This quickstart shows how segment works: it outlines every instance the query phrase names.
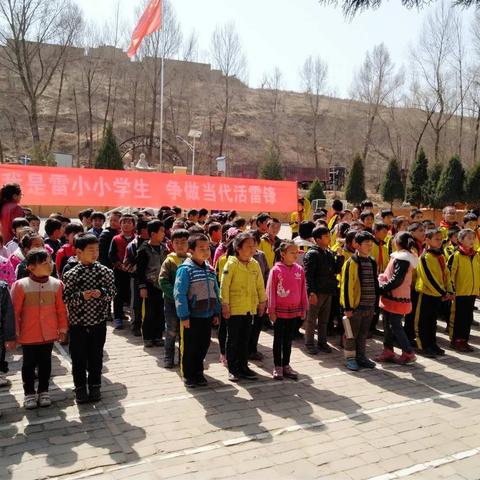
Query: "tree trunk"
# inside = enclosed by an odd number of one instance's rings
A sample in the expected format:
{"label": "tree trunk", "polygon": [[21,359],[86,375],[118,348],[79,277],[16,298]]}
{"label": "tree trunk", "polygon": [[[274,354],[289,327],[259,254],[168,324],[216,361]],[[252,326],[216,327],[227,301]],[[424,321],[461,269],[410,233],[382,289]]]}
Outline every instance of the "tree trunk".
{"label": "tree trunk", "polygon": [[476,107],[478,108],[477,112],[477,116],[475,126],[475,132],[473,150],[473,164],[476,164],[477,160],[477,154],[479,137],[480,127],[480,104]]}
{"label": "tree trunk", "polygon": [[77,168],[81,167],[80,166],[80,134],[81,136],[80,128],[79,115],[78,110],[78,106],[76,92],[75,88],[74,87],[73,92],[74,102],[76,119],[77,133]]}
{"label": "tree trunk", "polygon": [[104,119],[103,126],[103,130],[102,135],[106,134],[105,133],[108,117],[110,106],[111,97],[112,81],[112,72],[110,72],[108,87],[107,94],[107,102]]}
{"label": "tree trunk", "polygon": [[[138,85],[138,81],[136,78],[133,85],[133,123],[132,128],[133,126],[133,138],[137,137],[136,136],[136,132],[137,112],[137,99]],[[136,157],[136,149],[134,145],[132,153],[132,160],[135,161]]]}
{"label": "tree trunk", "polygon": [[63,62],[60,74],[60,80],[55,113],[48,149],[49,154],[52,150],[56,132],[58,118],[60,107],[62,95],[63,86],[65,70],[65,62]]}
{"label": "tree trunk", "polygon": [[36,148],[40,146],[40,137],[38,120],[37,103],[37,99],[34,97],[30,97],[30,105],[29,120],[31,128],[32,138],[33,147]]}
{"label": "tree trunk", "polygon": [[318,141],[317,136],[318,124],[316,114],[314,119],[313,126],[313,150],[315,163],[315,167],[316,177],[320,178],[319,166],[318,149]]}
{"label": "tree trunk", "polygon": [[153,97],[152,101],[151,124],[150,123],[149,139],[148,154],[150,163],[153,164],[153,148],[155,132],[155,127],[157,108],[157,101],[158,83],[157,76],[156,74],[153,86],[152,97]]}
{"label": "tree trunk", "polygon": [[0,163],[2,164],[4,163],[4,159],[3,146],[1,138],[0,139]]}
{"label": "tree trunk", "polygon": [[93,141],[93,121],[92,98],[92,80],[89,76],[87,79],[88,113],[89,123],[88,127],[89,137],[89,142],[88,149],[89,147],[88,167],[92,167],[93,157],[94,142]]}
{"label": "tree trunk", "polygon": [[229,86],[229,78],[230,77],[226,76],[225,83],[225,102],[224,119],[223,119],[221,135],[219,151],[219,156],[223,156],[223,152],[228,122],[229,110],[230,91]]}
{"label": "tree trunk", "polygon": [[375,119],[375,114],[372,114],[369,119],[366,137],[363,152],[363,158],[364,162],[366,161],[371,141],[371,136],[373,131],[373,127]]}

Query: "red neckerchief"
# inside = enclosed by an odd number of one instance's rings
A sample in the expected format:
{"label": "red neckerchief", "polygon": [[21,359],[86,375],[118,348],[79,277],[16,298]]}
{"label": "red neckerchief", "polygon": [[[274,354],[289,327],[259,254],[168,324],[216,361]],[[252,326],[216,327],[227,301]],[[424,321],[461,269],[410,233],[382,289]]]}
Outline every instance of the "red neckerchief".
{"label": "red neckerchief", "polygon": [[416,240],[415,241],[418,252],[418,256],[420,256],[423,252],[424,248],[422,243],[420,241]]}
{"label": "red neckerchief", "polygon": [[466,250],[461,244],[458,248],[461,253],[469,257],[473,257],[476,255],[476,251],[472,248],[468,250]]}
{"label": "red neckerchief", "polygon": [[453,226],[455,225],[453,224],[449,224],[451,223],[444,221],[446,220],[442,220],[440,223],[440,227],[444,228],[449,229]]}

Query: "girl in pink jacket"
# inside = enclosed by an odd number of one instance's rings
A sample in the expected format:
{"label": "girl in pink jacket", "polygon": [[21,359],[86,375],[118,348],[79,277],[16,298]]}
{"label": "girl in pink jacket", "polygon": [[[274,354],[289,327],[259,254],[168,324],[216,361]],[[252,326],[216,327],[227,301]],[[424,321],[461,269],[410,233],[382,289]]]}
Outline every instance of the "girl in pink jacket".
{"label": "girl in pink jacket", "polygon": [[281,261],[276,263],[270,271],[267,283],[267,296],[269,317],[274,326],[274,337],[273,346],[274,364],[273,379],[281,380],[285,377],[296,380],[299,374],[290,367],[290,358],[293,335],[299,319],[304,319],[308,308],[308,301],[306,289],[305,273],[302,267],[296,263],[298,255],[298,247],[293,241],[283,241],[279,248]]}
{"label": "girl in pink jacket", "polygon": [[[411,234],[407,232],[398,233],[394,240],[396,248],[384,273],[379,275],[380,293],[380,306],[383,312],[384,326],[384,351],[374,359],[380,362],[395,362],[401,364],[413,363],[416,359],[413,347],[410,343],[402,325],[402,321],[405,315],[411,312],[412,308],[411,295],[411,287],[413,270],[418,266],[418,257],[411,252],[415,245],[415,241]],[[393,348],[396,339],[402,350],[402,356],[395,355]]]}

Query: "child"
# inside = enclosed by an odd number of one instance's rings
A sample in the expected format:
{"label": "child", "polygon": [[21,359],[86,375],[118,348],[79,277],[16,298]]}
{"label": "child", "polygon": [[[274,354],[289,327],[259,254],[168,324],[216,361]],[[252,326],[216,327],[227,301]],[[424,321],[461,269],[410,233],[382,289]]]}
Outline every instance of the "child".
{"label": "child", "polygon": [[[53,268],[52,259],[45,249],[34,249],[27,254],[26,259],[30,277],[16,281],[12,288],[12,300],[15,313],[16,323],[17,343],[22,345],[23,356],[22,375],[25,397],[23,406],[27,409],[33,409],[38,406],[47,407],[51,405],[51,400],[48,392],[51,372],[51,359],[53,344],[56,340],[65,341],[67,330],[67,311],[62,298],[63,292],[63,284],[57,279],[50,276]],[[35,371],[38,367],[38,389],[35,393]]]}
{"label": "child", "polygon": [[267,284],[268,311],[270,319],[274,326],[274,334],[273,347],[274,363],[273,378],[280,381],[285,377],[297,380],[298,374],[290,367],[290,358],[293,335],[296,328],[296,319],[305,319],[308,305],[304,270],[296,262],[299,248],[291,241],[285,241],[279,246],[281,261],[276,263],[270,273]]}
{"label": "child", "polygon": [[70,223],[65,227],[65,232],[67,243],[58,250],[55,262],[58,278],[62,279],[63,270],[69,259],[71,257],[75,255],[74,239],[76,235],[84,232],[83,226],[76,223]]}
{"label": "child", "polygon": [[25,258],[29,251],[33,249],[44,248],[44,241],[42,237],[38,234],[36,234],[32,231],[24,235],[21,240],[21,253],[23,257],[21,261],[18,253],[10,258],[11,265],[13,266],[16,260],[17,258],[20,262],[16,264],[14,271],[17,280],[28,277],[29,273],[27,266],[27,262]]}
{"label": "child", "polygon": [[360,216],[360,220],[363,224],[364,226],[364,230],[370,233],[373,233],[373,226],[375,218],[373,212],[372,212],[368,210],[367,211],[363,211]]}
{"label": "child", "polygon": [[60,220],[53,218],[48,218],[45,223],[45,231],[46,235],[45,240],[45,244],[50,246],[53,252],[52,258],[55,263],[57,253],[62,245],[60,240],[64,234],[65,229]]}
{"label": "child", "polygon": [[299,226],[299,234],[294,240],[295,243],[299,248],[297,259],[298,264],[303,267],[304,263],[304,256],[309,249],[315,245],[312,237],[312,233],[315,227],[314,222],[310,221],[302,221]]}
{"label": "child", "polygon": [[103,231],[103,226],[106,220],[106,219],[105,215],[101,212],[97,211],[92,213],[90,218],[92,224],[92,228],[88,230],[89,233],[93,233],[95,235],[99,238]]}
{"label": "child", "polygon": [[6,243],[5,246],[8,256],[10,256],[15,253],[15,252],[19,247],[19,243],[21,239],[22,232],[25,232],[27,228],[30,229],[28,221],[24,218],[15,218],[12,223],[13,239],[10,235],[11,240]]}
{"label": "child", "polygon": [[444,255],[447,261],[450,257],[456,250],[458,247],[458,233],[462,230],[458,227],[452,227],[448,232],[448,239],[446,245],[445,243],[444,251]]}
{"label": "child", "polygon": [[[305,346],[309,354],[316,355],[319,350],[325,353],[331,353],[331,348],[327,342],[327,331],[331,308],[332,298],[337,292],[337,276],[341,271],[344,259],[339,248],[340,255],[336,256],[329,248],[331,242],[329,229],[325,226],[315,227],[312,233],[312,237],[316,245],[311,248],[304,256],[304,262],[307,290],[309,298],[309,305],[307,317],[305,323]],[[314,344],[314,335],[316,329],[318,333],[317,347]]]}
{"label": "child", "polygon": [[291,213],[290,218],[290,222],[289,224],[291,228],[292,235],[292,239],[295,239],[299,234],[299,228],[300,224],[304,221],[304,199],[299,197],[297,205],[297,210]]}
{"label": "child", "polygon": [[95,235],[88,233],[81,233],[76,236],[74,243],[76,256],[79,263],[64,275],[65,284],[64,299],[69,311],[70,354],[72,361],[72,370],[75,388],[75,395],[77,404],[99,401],[101,397],[101,377],[103,357],[103,349],[106,337],[106,322],[110,317],[110,305],[115,294],[114,277],[112,271],[98,262],[99,250],[99,241]]}
{"label": "child", "polygon": [[199,218],[199,211],[195,209],[190,209],[187,213],[187,220],[195,224],[198,222]]}
{"label": "child", "polygon": [[418,294],[418,298],[415,315],[415,332],[417,345],[423,355],[429,358],[434,358],[438,355],[442,355],[446,352],[437,345],[436,336],[437,319],[442,309],[442,303],[453,299],[449,270],[442,249],[442,234],[439,229],[426,231],[426,249],[422,255],[417,269],[416,290]]}
{"label": "child", "polygon": [[204,360],[209,348],[211,337],[211,323],[218,325],[218,317],[220,310],[219,288],[213,268],[206,262],[210,256],[209,241],[207,235],[199,234],[188,238],[189,252],[192,258],[187,258],[178,268],[175,279],[174,292],[175,303],[177,315],[180,320],[180,354],[181,374],[187,388],[194,388],[198,386],[206,386],[208,382],[203,374],[204,368]]}
{"label": "child", "polygon": [[211,222],[208,227],[208,235],[210,240],[211,260],[213,265],[213,258],[214,260],[216,250],[220,244],[222,240],[222,225],[217,222]]}
{"label": "child", "polygon": [[164,307],[162,290],[160,289],[159,280],[160,269],[167,256],[167,252],[165,247],[162,243],[165,237],[165,230],[163,222],[159,220],[153,220],[148,223],[148,230],[150,239],[142,244],[138,250],[137,255],[137,273],[139,293],[144,305],[144,312],[142,326],[142,331],[144,346],[148,348],[155,346],[163,346],[164,342],[162,337],[165,329]]}
{"label": "child", "polygon": [[449,331],[451,345],[456,351],[463,352],[472,352],[474,349],[468,344],[471,326],[473,321],[473,315],[475,300],[480,293],[480,255],[473,248],[476,236],[474,231],[470,229],[462,229],[458,235],[459,241],[459,248],[450,258],[448,262],[448,266],[450,270],[451,280],[455,295],[450,316]]}
{"label": "child", "polygon": [[377,263],[378,273],[380,274],[384,272],[390,260],[389,256],[388,247],[385,242],[388,232],[388,228],[387,224],[383,223],[375,223],[373,229],[374,237],[374,242],[372,252],[372,256]]}
{"label": "child", "polygon": [[173,232],[171,238],[173,252],[168,255],[162,265],[159,276],[159,285],[163,292],[164,304],[164,311],[166,327],[164,362],[164,367],[170,369],[174,367],[175,351],[175,342],[179,332],[179,319],[176,312],[174,294],[174,288],[176,273],[179,266],[189,257],[188,250],[188,242],[189,234],[187,230],[180,229]]}
{"label": "child", "polygon": [[123,214],[119,211],[112,211],[109,216],[109,227],[103,230],[99,238],[99,259],[100,263],[109,268],[113,268],[109,258],[109,250],[113,239],[120,231],[120,219]]}
{"label": "child", "polygon": [[259,249],[265,253],[269,270],[274,266],[276,253],[281,241],[278,237],[278,233],[280,232],[281,224],[279,220],[275,218],[271,218],[273,219],[268,220],[267,227],[267,233],[262,236],[260,242]]}
{"label": "child", "polygon": [[226,350],[229,375],[229,380],[236,383],[241,378],[254,380],[258,377],[248,366],[248,349],[251,330],[255,315],[263,316],[265,311],[266,297],[263,277],[259,264],[253,257],[256,252],[256,246],[255,241],[249,233],[242,233],[234,238],[233,248],[236,255],[229,256],[223,270],[221,284],[222,314],[227,324],[227,345]]}
{"label": "child", "polygon": [[456,210],[455,206],[446,206],[443,210],[442,215],[443,217],[439,228],[442,234],[443,241],[446,241],[447,239],[449,229],[457,225],[456,216]]}
{"label": "child", "polygon": [[6,360],[6,350],[13,350],[15,346],[16,335],[15,320],[9,289],[9,285],[5,282],[1,280],[0,285],[0,387],[7,387],[11,385],[11,382],[5,377],[8,372],[8,363]]}
{"label": "child", "polygon": [[29,223],[29,226],[34,232],[39,233],[40,229],[41,221],[40,217],[39,217],[35,215],[28,215],[26,218]]}
{"label": "child", "polygon": [[261,213],[256,217],[255,221],[256,227],[262,236],[268,233],[268,225],[269,219],[270,221],[272,217],[267,213]]}
{"label": "child", "polygon": [[[384,339],[384,349],[381,355],[377,356],[375,360],[381,362],[387,362],[394,361],[400,364],[407,364],[416,361],[414,350],[404,331],[402,324],[402,318],[412,310],[412,305],[410,296],[413,270],[418,266],[418,257],[410,252],[414,245],[414,239],[409,233],[403,232],[395,237],[396,249],[384,273],[380,274],[380,306],[383,312],[385,334]],[[400,357],[396,356],[393,349],[396,341],[401,348],[403,353]]]}
{"label": "child", "polygon": [[[12,223],[14,219],[26,216],[22,208],[19,204],[22,197],[22,192],[19,184],[11,183],[2,186],[0,190],[0,213],[1,233],[3,233],[5,245],[13,238],[13,228]],[[28,220],[27,225],[28,227]]]}
{"label": "child", "polygon": [[114,328],[118,330],[123,329],[123,321],[125,317],[123,310],[125,304],[130,304],[130,277],[129,273],[125,268],[124,262],[127,245],[133,240],[136,221],[136,217],[131,214],[124,214],[120,219],[120,225],[121,233],[113,237],[109,251],[109,259],[113,267],[115,281],[116,293],[113,303],[114,315]]}
{"label": "child", "polygon": [[8,258],[8,255],[5,248],[3,246],[3,238],[0,233],[0,245],[2,245],[2,248],[0,248],[0,280],[5,281],[8,285],[9,288],[16,279],[15,271],[11,263]]}
{"label": "child", "polygon": [[89,208],[79,212],[78,217],[83,226],[86,231],[88,231],[92,226],[91,216],[94,211],[94,209],[93,208]]}
{"label": "child", "polygon": [[463,219],[465,229],[470,229],[474,231],[475,233],[475,240],[474,245],[473,247],[475,251],[479,251],[480,249],[479,227],[478,222],[478,218],[476,214],[472,212],[470,212],[465,215]]}
{"label": "child", "polygon": [[374,240],[373,235],[365,231],[355,234],[356,252],[343,266],[340,299],[345,315],[343,319],[345,331],[344,346],[344,353],[346,360],[346,366],[349,370],[356,371],[361,367],[366,368],[375,368],[375,363],[366,357],[366,342],[370,326],[375,310],[378,294],[378,283],[376,262],[370,257]]}
{"label": "child", "polygon": [[424,249],[425,235],[425,229],[422,223],[415,222],[409,225],[408,232],[411,234],[415,241],[414,251],[418,256],[422,255]]}

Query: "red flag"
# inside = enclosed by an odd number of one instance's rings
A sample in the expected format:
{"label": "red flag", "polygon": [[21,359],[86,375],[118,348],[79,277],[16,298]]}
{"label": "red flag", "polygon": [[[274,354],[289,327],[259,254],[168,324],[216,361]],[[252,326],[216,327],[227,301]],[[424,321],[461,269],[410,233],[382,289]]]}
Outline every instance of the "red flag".
{"label": "red flag", "polygon": [[162,0],[151,0],[135,28],[132,35],[130,47],[129,48],[127,54],[130,58],[134,56],[145,36],[149,35],[161,28]]}

